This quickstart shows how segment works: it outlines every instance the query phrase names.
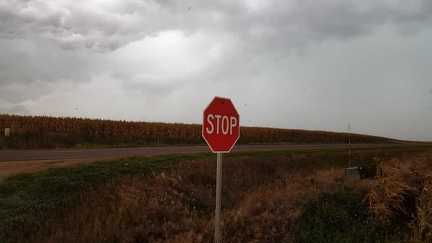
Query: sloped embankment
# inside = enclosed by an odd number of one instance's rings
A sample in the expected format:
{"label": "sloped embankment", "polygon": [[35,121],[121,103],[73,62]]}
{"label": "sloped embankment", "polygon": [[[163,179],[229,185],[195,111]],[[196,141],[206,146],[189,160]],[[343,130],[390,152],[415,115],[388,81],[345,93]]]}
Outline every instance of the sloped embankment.
{"label": "sloped embankment", "polygon": [[[21,174],[0,182],[0,225],[2,234],[0,239],[23,242],[210,242],[213,238],[213,218],[216,162],[213,155],[201,154],[197,155],[173,155],[149,158],[138,158],[97,163],[69,168],[59,168],[33,174]],[[346,226],[355,223],[372,222],[377,216],[369,216],[369,203],[358,198],[364,198],[375,181],[347,184],[342,181],[342,169],[346,164],[346,153],[339,150],[329,151],[288,151],[241,153],[234,153],[224,159],[222,208],[223,238],[225,242],[290,242],[300,240],[308,242],[308,235],[317,233],[316,229],[301,226],[310,224],[312,218],[325,229],[343,219]],[[372,161],[374,157],[389,161],[407,156],[419,156],[420,151],[415,149],[408,153],[398,150],[387,149],[383,151],[358,151],[353,154],[353,161],[359,164]],[[351,234],[348,228],[339,228],[329,241]],[[374,228],[365,228],[371,238],[383,227],[379,225]],[[354,211],[343,213],[343,205],[352,205]],[[344,218],[332,218],[332,212],[341,212]],[[321,211],[314,210],[314,202]],[[324,207],[326,201],[334,203]],[[350,214],[356,210],[359,214]]]}

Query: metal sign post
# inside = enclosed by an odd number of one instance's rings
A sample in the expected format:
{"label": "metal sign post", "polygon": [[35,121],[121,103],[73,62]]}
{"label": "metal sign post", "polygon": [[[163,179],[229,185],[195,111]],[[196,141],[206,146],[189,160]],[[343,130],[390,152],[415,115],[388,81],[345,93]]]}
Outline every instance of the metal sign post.
{"label": "metal sign post", "polygon": [[217,162],[216,183],[216,198],[215,219],[215,243],[219,243],[221,238],[220,224],[221,210],[221,197],[222,177],[222,153],[217,153]]}
{"label": "metal sign post", "polygon": [[349,138],[349,146],[348,144],[349,152],[349,167],[351,167],[351,156],[350,158],[351,154],[351,150],[350,152],[351,147],[350,136],[351,138],[350,125],[351,124],[348,124]]}
{"label": "metal sign post", "polygon": [[216,190],[215,224],[215,234],[214,238],[216,243],[220,243],[222,238],[221,229],[221,200],[222,178],[222,153],[229,153],[239,138],[240,134],[240,130],[239,126],[240,122],[240,117],[230,99],[219,97],[215,97],[203,112],[203,118],[202,135],[205,140],[213,152],[217,154]]}

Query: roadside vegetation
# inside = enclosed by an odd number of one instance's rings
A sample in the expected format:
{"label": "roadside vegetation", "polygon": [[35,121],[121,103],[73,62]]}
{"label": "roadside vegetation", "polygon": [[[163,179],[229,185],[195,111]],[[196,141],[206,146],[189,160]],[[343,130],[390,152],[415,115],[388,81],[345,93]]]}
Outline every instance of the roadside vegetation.
{"label": "roadside vegetation", "polygon": [[[0,114],[0,149],[43,149],[89,147],[130,146],[191,145],[204,144],[201,133],[202,125],[192,124],[137,122],[86,119],[78,118],[60,118],[41,116],[21,116]],[[349,133],[341,133],[318,131],[253,127],[241,127],[241,136],[237,144],[271,143],[348,143]],[[388,143],[389,139],[381,137],[356,134],[351,134],[350,138],[352,143]],[[4,128],[11,128],[11,137],[4,137]]]}
{"label": "roadside vegetation", "polygon": [[[406,148],[396,148],[355,150],[352,154],[353,165],[362,165],[374,170],[375,178],[349,182],[344,182],[342,168],[346,167],[348,156],[344,150],[311,150],[232,153],[224,157],[222,202],[223,242],[430,242],[432,231],[431,193],[432,151],[426,147]],[[93,163],[65,168],[57,168],[35,173],[20,174],[9,177],[0,182],[0,242],[209,242],[213,241],[216,158],[212,153],[171,155],[143,158],[132,158]]]}

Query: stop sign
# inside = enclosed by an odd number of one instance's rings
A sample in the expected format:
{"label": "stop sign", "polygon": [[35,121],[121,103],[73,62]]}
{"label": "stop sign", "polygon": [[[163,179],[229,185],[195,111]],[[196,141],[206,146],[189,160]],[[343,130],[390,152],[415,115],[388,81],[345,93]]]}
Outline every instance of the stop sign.
{"label": "stop sign", "polygon": [[205,140],[211,149],[215,153],[228,153],[232,148],[238,139],[240,134],[239,123],[240,125],[239,115],[236,110],[230,99],[218,97],[215,97],[210,103],[204,111],[202,134]]}

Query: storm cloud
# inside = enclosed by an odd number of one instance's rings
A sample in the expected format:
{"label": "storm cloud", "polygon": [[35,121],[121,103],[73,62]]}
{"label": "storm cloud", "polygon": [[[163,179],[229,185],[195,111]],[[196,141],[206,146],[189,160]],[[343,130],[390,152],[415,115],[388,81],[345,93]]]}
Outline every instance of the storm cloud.
{"label": "storm cloud", "polygon": [[432,140],[432,116],[429,108],[432,103],[432,49],[430,43],[432,36],[432,2],[428,0],[362,1],[323,0],[264,1],[256,0],[207,2],[192,0],[186,2],[173,0],[151,1],[130,0],[120,1],[79,1],[5,0],[0,3],[0,113],[64,116],[77,116],[114,119],[200,123],[202,110],[214,95],[231,97],[235,103],[249,105],[238,107],[245,125],[321,130],[346,131],[346,124],[351,123],[355,132],[380,135],[403,139]]}

